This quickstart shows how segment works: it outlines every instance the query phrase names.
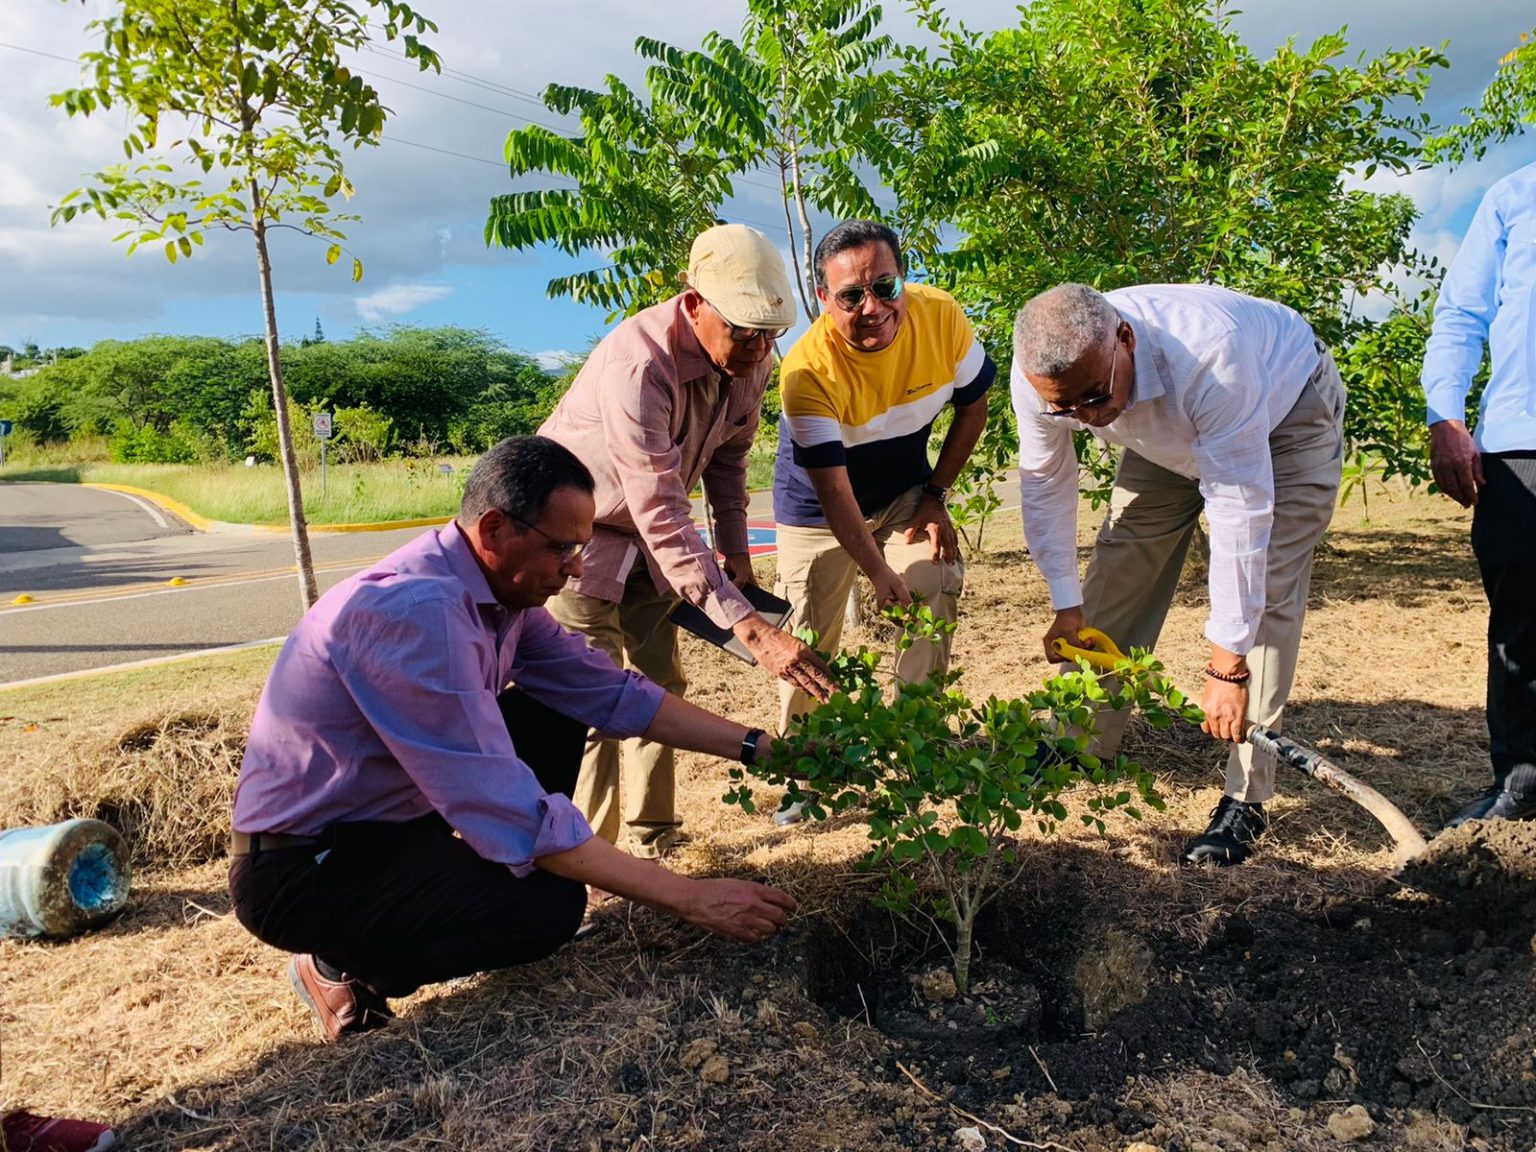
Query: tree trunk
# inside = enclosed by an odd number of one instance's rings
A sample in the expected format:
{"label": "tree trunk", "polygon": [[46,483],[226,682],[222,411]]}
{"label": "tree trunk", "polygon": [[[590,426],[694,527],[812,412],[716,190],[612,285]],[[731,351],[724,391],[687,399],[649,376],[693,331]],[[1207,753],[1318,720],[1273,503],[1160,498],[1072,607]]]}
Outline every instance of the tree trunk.
{"label": "tree trunk", "polygon": [[254,232],[264,316],[266,349],[278,432],[280,454],[283,468],[300,590],[302,610],[307,611],[319,597],[307,531],[298,464],[294,448],[288,409],[288,400],[280,359],[280,347],[264,223],[259,217],[260,191],[253,180],[251,184],[253,214],[256,218]]}
{"label": "tree trunk", "polygon": [[798,133],[791,137],[790,145],[791,187],[800,222],[804,282],[810,294],[807,302],[808,319],[814,321],[819,315],[819,300],[816,294],[816,280],[814,266],[813,234],[803,191],[800,165]]}
{"label": "tree trunk", "polygon": [[962,913],[956,908],[956,921],[957,929],[954,959],[954,973],[957,992],[962,996],[968,994],[969,984],[969,974],[972,952],[975,915],[975,909],[969,914]]}

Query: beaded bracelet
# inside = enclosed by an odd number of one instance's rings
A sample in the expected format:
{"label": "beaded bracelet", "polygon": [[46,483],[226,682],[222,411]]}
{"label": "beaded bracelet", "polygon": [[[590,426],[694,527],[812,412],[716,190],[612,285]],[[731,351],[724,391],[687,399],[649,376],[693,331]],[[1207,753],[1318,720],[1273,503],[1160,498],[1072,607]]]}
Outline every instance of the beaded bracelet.
{"label": "beaded bracelet", "polygon": [[1212,664],[1208,663],[1204,670],[1204,674],[1208,677],[1225,683],[1241,685],[1247,684],[1251,678],[1251,670],[1245,669],[1241,672],[1225,673],[1218,671]]}

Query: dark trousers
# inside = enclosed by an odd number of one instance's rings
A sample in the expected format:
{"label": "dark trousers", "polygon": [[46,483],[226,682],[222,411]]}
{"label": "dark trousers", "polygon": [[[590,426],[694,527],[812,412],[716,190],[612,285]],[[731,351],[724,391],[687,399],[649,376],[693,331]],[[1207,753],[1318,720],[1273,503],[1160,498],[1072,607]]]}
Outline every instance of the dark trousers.
{"label": "dark trousers", "polygon": [[[405,823],[362,822],[333,825],[320,845],[253,853],[232,859],[229,879],[237,917],[259,940],[286,951],[311,954],[388,997],[405,996],[425,984],[542,959],[573,937],[586,908],[584,885],[537,869],[520,879],[504,865],[481,858],[436,814]],[[587,729],[512,688],[498,701],[521,757],[534,771],[546,792],[572,794],[586,741]]]}
{"label": "dark trousers", "polygon": [[1536,452],[1525,451],[1483,456],[1486,484],[1480,491],[1473,518],[1472,541],[1490,607],[1487,709],[1492,767],[1496,783],[1519,793],[1536,793]]}

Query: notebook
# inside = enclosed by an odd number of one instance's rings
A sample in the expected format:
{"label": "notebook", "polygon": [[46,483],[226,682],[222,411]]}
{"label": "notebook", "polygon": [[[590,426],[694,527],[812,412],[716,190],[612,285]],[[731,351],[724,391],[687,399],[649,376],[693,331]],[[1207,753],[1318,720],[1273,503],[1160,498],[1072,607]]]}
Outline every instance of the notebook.
{"label": "notebook", "polygon": [[[732,631],[718,626],[701,609],[685,602],[678,605],[669,618],[678,626],[750,664],[755,664],[756,660],[748,649]],[[782,628],[792,609],[791,603],[756,585],[747,585],[739,590],[753,606],[772,626]]]}

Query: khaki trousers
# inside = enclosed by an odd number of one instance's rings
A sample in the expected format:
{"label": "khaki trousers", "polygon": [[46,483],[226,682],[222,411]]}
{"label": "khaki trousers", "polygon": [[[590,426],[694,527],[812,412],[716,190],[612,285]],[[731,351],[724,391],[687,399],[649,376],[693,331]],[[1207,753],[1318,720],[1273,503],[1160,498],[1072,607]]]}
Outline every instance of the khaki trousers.
{"label": "khaki trousers", "polygon": [[[675,760],[672,748],[639,737],[626,740],[589,738],[573,798],[596,834],[638,856],[654,858],[664,854],[671,846],[681,825],[675,811]],[[680,598],[658,592],[643,561],[638,558],[618,604],[581,594],[568,586],[546,604],[550,614],[567,629],[586,636],[594,647],[608,654],[617,667],[635,670],[680,698],[688,686],[680,658],[676,629],[668,618]]]}
{"label": "khaki trousers", "polygon": [[[777,525],[777,565],[776,594],[794,606],[786,627],[792,630],[806,628],[818,633],[818,648],[835,653],[840,643],[845,609],[857,572],[856,565],[829,528],[781,525]],[[953,564],[933,563],[928,541],[908,545],[902,535],[916,511],[922,488],[917,485],[866,519],[866,524],[893,570],[900,574],[913,594],[920,595],[935,615],[953,623],[957,618],[957,603],[963,587],[964,565],[959,558]],[[919,682],[931,673],[948,669],[951,640],[947,637],[941,642],[918,642],[896,656],[895,677],[901,683]],[[807,694],[781,681],[779,731],[787,732],[792,719],[815,705]]]}
{"label": "khaki trousers", "polygon": [[[1331,521],[1341,476],[1344,388],[1332,356],[1327,351],[1291,411],[1269,437],[1275,488],[1275,513],[1267,554],[1265,608],[1254,646],[1249,653],[1249,721],[1277,730],[1293,683],[1309,589],[1314,547]],[[1196,481],[1160,467],[1127,450],[1118,470],[1110,504],[1085,578],[1083,613],[1088,624],[1105,632],[1122,648],[1155,648],[1203,503]],[[1274,795],[1275,764],[1246,742],[1233,746],[1227,762],[1225,792],[1241,802],[1263,802]],[[1100,713],[1096,753],[1112,755],[1119,745],[1129,713]]]}

